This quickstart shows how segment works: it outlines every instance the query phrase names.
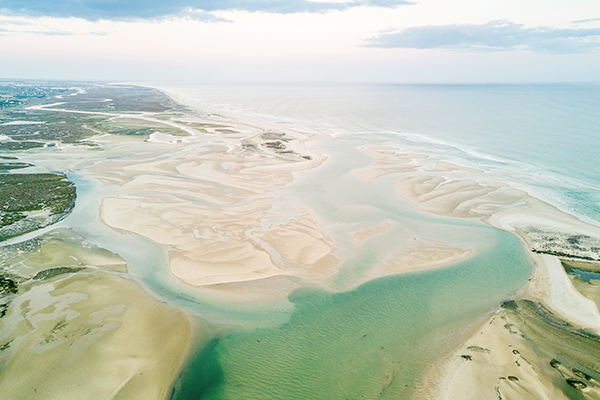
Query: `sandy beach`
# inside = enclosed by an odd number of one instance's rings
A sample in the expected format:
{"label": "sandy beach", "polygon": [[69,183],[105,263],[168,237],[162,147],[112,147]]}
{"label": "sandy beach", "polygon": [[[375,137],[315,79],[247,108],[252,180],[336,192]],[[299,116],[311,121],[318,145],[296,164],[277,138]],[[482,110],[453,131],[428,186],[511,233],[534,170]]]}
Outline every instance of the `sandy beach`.
{"label": "sandy beach", "polygon": [[[421,211],[458,218],[477,218],[495,227],[515,234],[521,241],[534,263],[534,273],[521,297],[548,309],[554,315],[572,325],[572,332],[581,329],[600,335],[600,316],[597,305],[575,288],[561,264],[561,258],[585,260],[597,256],[593,246],[600,241],[600,229],[552,205],[539,194],[533,194],[513,184],[486,179],[479,170],[439,161],[434,169],[401,178],[396,185],[397,193],[417,206]],[[537,328],[549,330],[530,334],[528,340],[521,332],[518,322],[506,323],[511,320],[522,321],[523,315],[519,311],[503,309],[498,311],[455,353],[448,360],[443,368],[435,370],[431,374],[444,377],[443,382],[431,383],[429,389],[423,389],[422,395],[433,398],[454,399],[474,398],[487,399],[505,398],[510,399],[568,399],[569,385],[580,385],[587,398],[597,398],[599,387],[597,381],[577,377],[576,360],[581,363],[586,354],[582,349],[595,343],[594,336],[586,337],[581,347],[571,346],[571,367],[549,367],[548,361],[558,355],[556,345],[549,346],[539,335],[552,335],[551,327],[544,325]],[[568,347],[571,339],[555,337],[558,346]],[[410,265],[409,256],[400,256],[399,265]],[[414,262],[423,267],[427,266],[427,261],[417,258]],[[429,247],[427,251],[434,251],[441,256],[445,252]],[[449,252],[449,262],[454,255],[460,259],[460,253]],[[461,171],[461,179],[454,175],[455,171]],[[379,153],[372,151],[368,154],[376,157]],[[382,156],[382,163],[388,158],[387,154]],[[431,392],[431,387],[437,388],[438,392]]]}

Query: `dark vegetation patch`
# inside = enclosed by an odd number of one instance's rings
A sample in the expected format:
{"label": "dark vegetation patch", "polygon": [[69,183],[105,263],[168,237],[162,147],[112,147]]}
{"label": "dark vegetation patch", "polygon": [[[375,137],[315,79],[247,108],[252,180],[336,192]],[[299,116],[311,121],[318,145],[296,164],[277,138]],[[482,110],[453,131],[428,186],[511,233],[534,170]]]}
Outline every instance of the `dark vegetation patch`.
{"label": "dark vegetation patch", "polygon": [[278,132],[274,131],[267,131],[261,134],[261,139],[266,141],[271,140],[283,141],[287,142],[291,140],[290,138],[286,137],[287,136],[283,133]]}
{"label": "dark vegetation patch", "polygon": [[87,268],[83,267],[54,267],[56,268],[51,268],[43,270],[37,273],[32,279],[35,280],[45,280],[61,275],[75,273]]}
{"label": "dark vegetation patch", "polygon": [[9,275],[0,275],[0,294],[16,294],[18,291],[18,282],[13,278]]}
{"label": "dark vegetation patch", "polygon": [[282,141],[271,141],[263,143],[264,146],[271,149],[281,150],[285,150],[286,148]]}
{"label": "dark vegetation patch", "polygon": [[113,111],[132,112],[161,112],[170,111],[181,107],[165,94],[157,89],[133,86],[90,85],[86,85],[81,88],[86,92],[56,100],[66,102],[59,107],[66,109],[84,111],[115,112]]}
{"label": "dark vegetation patch", "polygon": [[26,150],[34,148],[40,148],[45,146],[45,142],[31,141],[24,141],[9,140],[5,141],[0,141],[0,150],[9,151],[22,150]]}
{"label": "dark vegetation patch", "polygon": [[[49,225],[66,217],[75,205],[76,193],[74,185],[64,175],[47,173],[39,174],[0,174],[0,215],[0,241]],[[49,216],[44,218],[29,218],[26,213],[32,211],[40,211],[49,210]]]}
{"label": "dark vegetation patch", "polygon": [[32,166],[33,166],[33,164],[18,162],[8,163],[4,162],[0,162],[0,170],[9,170],[26,168]]}
{"label": "dark vegetation patch", "polygon": [[12,300],[18,292],[19,288],[19,283],[22,279],[17,276],[2,270],[0,270],[0,318],[5,315],[9,307]]}
{"label": "dark vegetation patch", "polygon": [[9,125],[0,126],[0,133],[8,136],[15,141],[48,141],[59,141],[65,143],[78,143],[97,134],[92,127],[107,118],[104,116],[91,115],[79,114],[81,115],[49,111],[27,110],[25,115],[12,116],[9,112],[7,117],[15,117],[15,119],[21,119],[35,121],[42,121],[45,123],[37,124]]}

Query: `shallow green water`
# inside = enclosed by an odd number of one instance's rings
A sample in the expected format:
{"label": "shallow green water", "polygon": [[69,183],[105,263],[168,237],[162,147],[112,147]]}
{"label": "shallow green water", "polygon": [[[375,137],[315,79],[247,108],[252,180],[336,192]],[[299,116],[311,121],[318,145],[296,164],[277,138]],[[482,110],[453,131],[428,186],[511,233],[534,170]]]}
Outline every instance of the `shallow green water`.
{"label": "shallow green water", "polygon": [[[460,335],[464,329],[522,289],[531,273],[530,261],[516,237],[476,221],[449,218],[418,212],[416,207],[394,193],[395,184],[401,176],[393,175],[366,181],[351,171],[366,166],[371,160],[358,150],[360,145],[385,143],[387,137],[380,135],[332,137],[315,143],[316,150],[328,156],[327,162],[319,168],[299,175],[296,182],[275,191],[277,210],[283,215],[292,207],[306,207],[316,214],[320,228],[340,244],[337,255],[343,260],[338,273],[323,281],[336,292],[312,288],[297,289],[287,297],[295,308],[288,321],[275,327],[239,330],[226,335],[217,334],[190,359],[175,387],[173,398],[177,400],[216,399],[309,399],[410,398],[428,368],[457,348],[465,338]],[[473,249],[473,255],[464,261],[443,268],[380,278],[362,284],[373,267],[381,264],[391,255],[411,245],[417,237],[444,241],[456,246]],[[357,229],[389,223],[390,229],[358,244],[351,236]],[[310,282],[296,279],[299,283],[311,286]]]}
{"label": "shallow green water", "polygon": [[512,235],[490,229],[489,233],[496,236],[499,246],[453,266],[419,273],[412,273],[382,278],[366,283],[349,292],[335,294],[316,289],[297,289],[288,298],[297,307],[289,322],[275,328],[244,331],[213,339],[193,358],[176,385],[173,398],[178,400],[205,399],[309,399],[376,398],[408,398],[426,368],[460,344],[460,333],[473,319],[491,310],[503,300],[520,290],[530,273],[530,264],[519,242]]}

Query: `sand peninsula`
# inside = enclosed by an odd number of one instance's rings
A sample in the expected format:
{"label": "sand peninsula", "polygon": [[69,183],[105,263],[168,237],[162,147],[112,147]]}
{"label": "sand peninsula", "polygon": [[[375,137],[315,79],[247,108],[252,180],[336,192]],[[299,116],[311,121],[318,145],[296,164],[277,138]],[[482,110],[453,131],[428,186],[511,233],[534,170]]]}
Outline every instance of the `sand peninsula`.
{"label": "sand peninsula", "polygon": [[598,271],[600,267],[600,227],[591,224],[552,204],[536,191],[511,182],[495,181],[481,170],[439,160],[433,168],[418,163],[423,155],[412,155],[398,148],[374,146],[362,150],[374,159],[369,166],[355,172],[368,180],[391,173],[407,172],[396,184],[397,193],[417,206],[420,211],[452,217],[478,219],[492,226],[515,234],[521,241],[534,263],[534,275],[519,298],[504,303],[461,348],[440,367],[434,367],[419,395],[438,399],[566,399],[581,395],[585,398],[599,398],[600,382],[597,372],[600,366],[600,318],[597,286],[589,287],[587,293],[574,287],[578,279],[569,276],[562,265],[588,266],[589,271]]}

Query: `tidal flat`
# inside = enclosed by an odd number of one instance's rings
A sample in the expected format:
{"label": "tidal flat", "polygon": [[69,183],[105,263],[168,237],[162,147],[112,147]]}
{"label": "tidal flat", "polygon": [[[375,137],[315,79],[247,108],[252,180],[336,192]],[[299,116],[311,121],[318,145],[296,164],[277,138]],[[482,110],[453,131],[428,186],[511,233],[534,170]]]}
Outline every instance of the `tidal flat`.
{"label": "tidal flat", "polygon": [[[75,146],[85,155],[95,144],[85,140],[99,133],[93,126],[109,119],[40,111],[29,111],[27,107],[48,103],[62,94],[79,93],[84,89],[17,83],[0,85],[5,105],[0,112],[2,166],[0,199],[1,203],[0,292],[1,314],[0,323],[0,398],[80,399],[117,398],[168,398],[172,382],[188,350],[191,326],[187,314],[157,300],[128,274],[127,262],[117,255],[96,245],[68,228],[55,228],[56,224],[68,217],[77,204],[76,186],[66,177],[72,170],[54,162],[66,146]],[[143,107],[165,110],[151,99],[137,101],[139,94],[133,89],[128,95],[136,98],[119,100],[124,109],[131,110],[143,102]],[[45,164],[46,153],[52,159]]]}
{"label": "tidal flat", "polygon": [[70,230],[58,229],[19,244],[4,246],[1,252],[3,289],[1,294],[3,305],[0,334],[0,376],[1,398],[79,399],[116,398],[164,398],[169,394],[171,382],[178,369],[186,350],[190,333],[189,322],[186,314],[157,301],[145,292],[138,283],[126,277],[127,265],[119,256],[91,244]]}
{"label": "tidal flat", "polygon": [[[302,129],[255,116],[200,106],[152,88],[67,82],[60,84],[9,84],[0,86],[7,103],[0,111],[0,152],[6,181],[7,226],[13,233],[0,246],[2,315],[0,319],[0,396],[42,398],[238,399],[329,398],[520,398],[597,398],[598,368],[595,348],[600,328],[594,277],[581,274],[598,257],[599,228],[550,203],[541,193],[510,180],[496,171],[416,146],[387,133],[354,135]],[[21,230],[19,222],[44,218],[46,222]],[[28,181],[53,188],[35,193]]]}

